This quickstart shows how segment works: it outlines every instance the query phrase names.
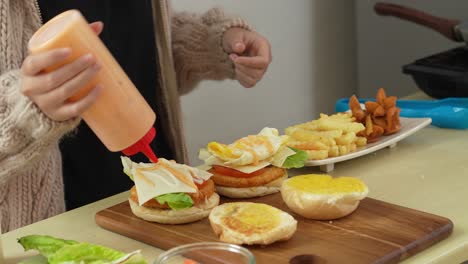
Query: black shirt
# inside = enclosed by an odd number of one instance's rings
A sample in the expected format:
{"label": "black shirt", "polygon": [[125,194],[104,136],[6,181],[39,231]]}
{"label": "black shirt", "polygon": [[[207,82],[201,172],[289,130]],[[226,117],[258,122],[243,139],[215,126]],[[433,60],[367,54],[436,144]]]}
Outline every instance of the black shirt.
{"label": "black shirt", "polygon": [[[119,0],[39,0],[40,7],[43,21],[46,22],[61,12],[71,9],[79,9],[89,22],[100,21],[104,22],[104,30],[99,36],[156,113],[156,94],[158,87],[158,77],[157,54],[153,30],[151,0],[139,0],[135,1]],[[85,122],[81,122],[76,134],[64,138],[60,144],[62,155],[66,205],[68,210],[87,204],[129,189],[134,184],[123,172],[120,159],[121,153],[113,153],[107,150],[101,142],[89,128]],[[169,148],[164,133],[159,126],[165,121],[158,118],[156,123],[157,135],[152,144],[153,149],[158,157],[173,159],[173,153]],[[131,157],[134,161],[149,162],[142,154]]]}

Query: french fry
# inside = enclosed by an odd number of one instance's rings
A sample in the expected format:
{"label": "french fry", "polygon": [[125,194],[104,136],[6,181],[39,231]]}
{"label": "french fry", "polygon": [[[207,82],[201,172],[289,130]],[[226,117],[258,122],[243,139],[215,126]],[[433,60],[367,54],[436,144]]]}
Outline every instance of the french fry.
{"label": "french fry", "polygon": [[367,138],[365,137],[357,137],[355,143],[357,147],[364,147],[367,143]]}
{"label": "french fry", "polygon": [[329,148],[328,152],[328,156],[331,157],[335,157],[339,156],[339,146],[333,146]]}
{"label": "french fry", "polygon": [[344,133],[340,130],[322,131],[308,130],[298,128],[293,132],[290,135],[291,138],[295,140],[302,141],[315,141],[322,140],[322,138],[331,138],[331,139],[340,137],[340,136]]}
{"label": "french fry", "polygon": [[306,151],[308,155],[308,159],[311,160],[317,160],[326,159],[328,156],[328,151],[324,150],[306,150]]}
{"label": "french fry", "polygon": [[328,131],[333,131],[352,132],[357,133],[360,131],[365,129],[364,125],[360,123],[354,122],[338,122],[331,119],[321,119],[317,122],[319,122],[319,129],[323,131],[323,130]]}
{"label": "french fry", "polygon": [[309,133],[313,135],[318,135],[319,137],[326,138],[330,138],[332,139],[340,137],[343,133],[343,131],[341,130],[333,130],[329,129],[331,130],[313,131],[307,131],[307,133]]}
{"label": "french fry", "polygon": [[342,113],[337,113],[331,116],[331,118],[335,118],[340,119],[344,118],[347,119],[354,119],[354,116],[353,118],[352,113],[348,112],[340,112]]}
{"label": "french fry", "polygon": [[[330,116],[322,114],[321,119],[327,119],[335,121],[346,122],[351,122],[355,121],[356,118],[352,116],[352,114],[347,112],[345,113],[338,113]],[[319,121],[318,119],[317,121]]]}
{"label": "french fry", "polygon": [[341,145],[349,145],[353,142],[354,142],[356,138],[356,134],[353,132],[348,132],[341,136],[342,137],[335,138],[336,144]]}
{"label": "french fry", "polygon": [[327,150],[327,152],[329,148],[327,145],[320,141],[314,141],[310,142],[306,141],[289,141],[287,145],[291,147],[303,150]]}
{"label": "french fry", "polygon": [[295,128],[299,128],[309,130],[317,130],[318,128],[317,120],[315,120],[305,123],[294,126]]}
{"label": "french fry", "polygon": [[340,157],[341,155],[345,155],[349,153],[350,151],[350,147],[346,145],[340,145],[342,146],[338,146],[339,152]]}
{"label": "french fry", "polygon": [[318,141],[320,140],[320,136],[316,134],[310,133],[309,132],[311,131],[300,128],[296,128],[293,132],[288,135],[294,140],[299,141],[307,141],[309,142],[314,141]]}
{"label": "french fry", "polygon": [[322,139],[323,142],[329,146],[335,146],[337,145],[335,140],[332,138],[326,138]]}

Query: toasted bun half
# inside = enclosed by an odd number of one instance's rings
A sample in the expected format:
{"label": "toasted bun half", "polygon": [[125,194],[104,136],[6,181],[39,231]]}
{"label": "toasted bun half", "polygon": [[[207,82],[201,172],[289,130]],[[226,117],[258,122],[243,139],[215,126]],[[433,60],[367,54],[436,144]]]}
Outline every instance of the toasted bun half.
{"label": "toasted bun half", "polygon": [[267,245],[277,241],[286,240],[290,239],[295,232],[297,227],[297,221],[289,214],[269,205],[259,203],[243,202],[238,202],[234,203],[225,203],[213,209],[209,216],[209,220],[212,228],[221,241],[228,243],[254,245],[252,244]]}
{"label": "toasted bun half", "polygon": [[219,194],[213,193],[206,201],[190,208],[178,210],[152,208],[140,206],[135,202],[131,199],[129,199],[130,206],[133,213],[138,217],[143,219],[147,221],[155,222],[165,224],[182,224],[197,221],[206,217],[209,215],[211,210],[219,204]]}
{"label": "toasted bun half", "polygon": [[330,220],[340,218],[350,214],[357,208],[361,200],[367,196],[368,192],[367,186],[357,178],[345,177],[333,179],[327,175],[305,175],[303,176],[297,176],[287,180],[283,184],[281,188],[281,194],[284,201],[289,208],[294,212],[306,218],[318,220]]}
{"label": "toasted bun half", "polygon": [[262,186],[250,187],[240,188],[215,185],[215,189],[217,193],[223,196],[233,198],[248,198],[259,197],[279,192],[282,184],[284,180],[288,178],[287,170],[284,170],[284,174],[282,177]]}

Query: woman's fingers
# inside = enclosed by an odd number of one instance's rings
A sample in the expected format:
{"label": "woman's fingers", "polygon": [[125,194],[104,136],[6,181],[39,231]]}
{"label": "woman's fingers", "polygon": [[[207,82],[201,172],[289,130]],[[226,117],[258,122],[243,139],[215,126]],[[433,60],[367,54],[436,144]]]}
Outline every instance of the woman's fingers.
{"label": "woman's fingers", "polygon": [[270,62],[267,58],[259,56],[254,57],[242,56],[239,56],[235,57],[234,62],[236,65],[238,64],[251,68],[266,70],[268,67]]}
{"label": "woman's fingers", "polygon": [[237,69],[247,75],[254,80],[258,82],[259,81],[261,80],[265,72],[265,70],[261,69],[247,67],[243,65],[239,64],[237,64],[235,65],[236,69]]}
{"label": "woman's fingers", "polygon": [[99,95],[102,88],[99,86],[94,87],[86,96],[75,102],[68,102],[64,104],[56,110],[51,118],[57,121],[63,121],[80,116],[84,112],[95,102]]}
{"label": "woman's fingers", "polygon": [[67,81],[58,87],[54,89],[47,93],[43,94],[36,99],[36,104],[42,109],[46,109],[56,107],[62,104],[69,98],[75,94],[95,77],[100,68],[100,64],[95,64],[92,66],[87,68],[71,79]]}
{"label": "woman's fingers", "polygon": [[[46,93],[55,89],[73,78],[78,75],[82,72],[88,69],[92,69],[96,64],[95,60],[91,54],[87,54],[64,66],[54,71],[47,73],[41,74],[31,78],[31,84],[29,84],[28,89],[27,95],[41,94]],[[84,85],[85,83],[81,84]]]}
{"label": "woman's fingers", "polygon": [[64,61],[71,53],[71,49],[67,48],[62,48],[60,49],[56,49],[49,51],[43,52],[36,55],[30,55],[24,60],[21,68],[22,74],[30,76],[36,75],[45,69],[52,66]]}
{"label": "woman's fingers", "polygon": [[245,73],[237,68],[236,69],[235,71],[237,80],[241,83],[244,87],[249,88],[253,87],[257,82],[257,80],[256,80]]}

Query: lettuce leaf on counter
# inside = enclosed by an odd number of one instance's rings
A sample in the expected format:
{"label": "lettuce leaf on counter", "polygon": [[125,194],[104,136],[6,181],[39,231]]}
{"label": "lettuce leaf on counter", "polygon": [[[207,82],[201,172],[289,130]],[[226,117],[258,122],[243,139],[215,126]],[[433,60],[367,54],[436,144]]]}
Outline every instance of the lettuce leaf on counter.
{"label": "lettuce leaf on counter", "polygon": [[186,193],[168,193],[170,194],[166,194],[158,196],[155,199],[161,204],[167,203],[170,208],[176,210],[184,209],[189,208],[193,206],[193,201],[190,196]]}
{"label": "lettuce leaf on counter", "polygon": [[301,150],[289,147],[291,149],[296,152],[295,154],[287,157],[282,166],[282,167],[287,169],[294,168],[300,168],[304,167],[305,163],[308,159],[308,153],[303,150]]}
{"label": "lettuce leaf on counter", "polygon": [[77,241],[60,239],[49,236],[35,235],[26,236],[18,239],[18,243],[20,243],[26,251],[29,250],[34,249],[40,252],[43,256],[47,257],[54,253],[65,246],[70,245],[77,244]]}
{"label": "lettuce leaf on counter", "polygon": [[[148,264],[142,255],[137,251],[127,254],[113,249],[98,245],[86,243],[81,243],[76,241],[60,239],[48,236],[34,235],[23,237],[17,240],[25,250],[38,250],[47,260],[45,263],[54,264],[108,264],[126,263],[127,264]],[[34,262],[28,261],[22,263],[43,263],[45,262],[39,262],[41,259],[35,257]]]}
{"label": "lettuce leaf on counter", "polygon": [[125,254],[121,252],[108,248],[102,246],[85,243],[80,243],[76,244],[63,247],[47,258],[50,264],[60,263],[72,261],[85,261],[85,263],[94,263],[99,261],[108,262],[118,259],[124,256]]}

